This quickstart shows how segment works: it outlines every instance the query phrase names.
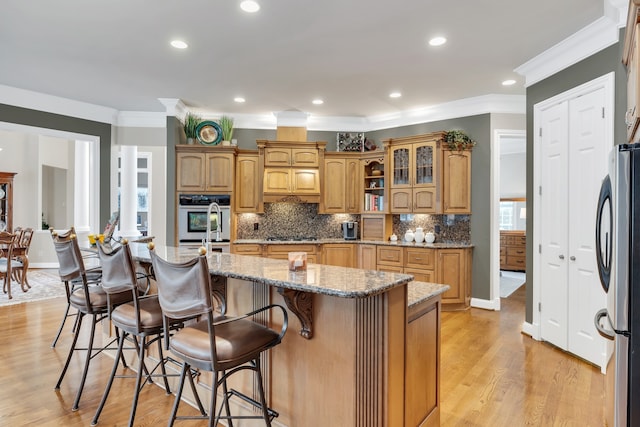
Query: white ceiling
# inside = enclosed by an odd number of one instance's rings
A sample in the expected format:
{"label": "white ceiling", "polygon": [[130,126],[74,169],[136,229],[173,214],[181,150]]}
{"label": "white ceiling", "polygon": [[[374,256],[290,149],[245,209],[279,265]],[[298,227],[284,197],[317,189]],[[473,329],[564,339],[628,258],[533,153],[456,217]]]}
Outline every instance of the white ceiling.
{"label": "white ceiling", "polygon": [[[239,10],[239,0],[59,0],[3,0],[0,12],[0,85],[62,97],[124,111],[165,112],[165,108],[158,98],[179,98],[190,110],[234,114],[268,114],[290,110],[305,112],[312,116],[363,117],[391,114],[488,94],[525,95],[524,79],[513,70],[603,16],[610,2],[626,5],[626,0],[455,0],[323,0],[259,0],[263,8],[252,16]],[[427,40],[436,34],[448,37],[448,44],[437,48],[427,46]],[[181,52],[169,46],[170,39],[184,39],[190,48]],[[388,94],[396,89],[404,95],[398,99],[389,99]],[[518,81],[508,88],[501,85],[506,78]],[[235,95],[247,98],[243,105],[233,102]],[[312,105],[311,100],[318,97],[326,102],[320,106]]]}

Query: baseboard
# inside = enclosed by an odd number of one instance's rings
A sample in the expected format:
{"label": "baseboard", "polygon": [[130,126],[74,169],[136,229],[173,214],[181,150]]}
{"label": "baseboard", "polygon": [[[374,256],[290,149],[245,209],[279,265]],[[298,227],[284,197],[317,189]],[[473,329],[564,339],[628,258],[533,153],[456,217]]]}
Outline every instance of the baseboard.
{"label": "baseboard", "polygon": [[495,301],[488,300],[476,298],[471,298],[471,299],[470,303],[471,307],[484,309],[489,310],[493,310],[495,311],[500,309],[499,300]]}
{"label": "baseboard", "polygon": [[535,329],[533,325],[533,324],[527,322],[523,322],[521,332],[532,337],[533,339],[537,339],[535,336]]}

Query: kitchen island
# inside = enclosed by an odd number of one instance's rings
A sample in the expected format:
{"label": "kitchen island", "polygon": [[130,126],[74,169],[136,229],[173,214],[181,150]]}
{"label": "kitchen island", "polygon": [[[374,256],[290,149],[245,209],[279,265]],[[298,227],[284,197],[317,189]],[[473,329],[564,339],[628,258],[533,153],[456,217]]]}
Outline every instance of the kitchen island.
{"label": "kitchen island", "polygon": [[[226,286],[217,289],[217,297],[225,300],[228,315],[240,314],[271,303],[281,304],[289,309],[289,329],[281,344],[265,354],[262,360],[266,395],[270,406],[280,414],[273,425],[291,426],[439,426],[440,294],[447,290],[446,286],[414,282],[412,275],[314,264],[308,264],[306,272],[289,272],[287,261],[241,255],[213,253],[208,256],[210,271],[216,282],[226,282]],[[173,262],[185,261],[195,256],[197,251],[181,248],[155,247],[159,256]],[[229,386],[255,397],[252,375],[231,380]],[[145,245],[131,244],[132,253],[138,261],[149,261],[149,255]],[[283,318],[274,317],[255,319],[277,329],[281,326]],[[205,388],[211,378],[204,373],[199,380]],[[231,411],[252,410],[240,407],[242,402]],[[242,426],[255,425],[243,422]]]}

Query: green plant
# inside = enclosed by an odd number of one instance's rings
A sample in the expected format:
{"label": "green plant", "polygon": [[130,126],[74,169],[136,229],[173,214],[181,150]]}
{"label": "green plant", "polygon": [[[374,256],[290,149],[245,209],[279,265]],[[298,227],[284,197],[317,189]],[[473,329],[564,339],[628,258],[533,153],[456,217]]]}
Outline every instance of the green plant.
{"label": "green plant", "polygon": [[44,230],[49,230],[50,227],[47,221],[45,220],[44,213],[42,213],[41,220],[41,229]]}
{"label": "green plant", "polygon": [[469,149],[476,145],[476,141],[473,140],[461,130],[451,130],[446,132],[443,138],[443,142],[447,143],[449,149],[454,150],[460,151],[465,149]]}
{"label": "green plant", "polygon": [[183,127],[184,125],[184,131],[187,138],[196,138],[197,134],[196,130],[201,121],[200,117],[196,115],[191,113],[187,113],[185,117]]}
{"label": "green plant", "polygon": [[222,116],[219,120],[219,124],[221,128],[222,132],[222,139],[225,141],[231,141],[233,134],[233,129],[234,119],[230,117],[226,116]]}

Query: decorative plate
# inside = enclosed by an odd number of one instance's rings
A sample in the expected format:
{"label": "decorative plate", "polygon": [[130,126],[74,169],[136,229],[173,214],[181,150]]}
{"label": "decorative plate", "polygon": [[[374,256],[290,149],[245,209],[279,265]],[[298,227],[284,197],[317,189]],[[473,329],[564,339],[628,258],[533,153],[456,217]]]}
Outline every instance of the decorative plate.
{"label": "decorative plate", "polygon": [[216,122],[210,121],[203,121],[197,126],[196,133],[198,141],[202,144],[207,145],[215,145],[219,144],[222,138],[222,131],[220,126]]}

